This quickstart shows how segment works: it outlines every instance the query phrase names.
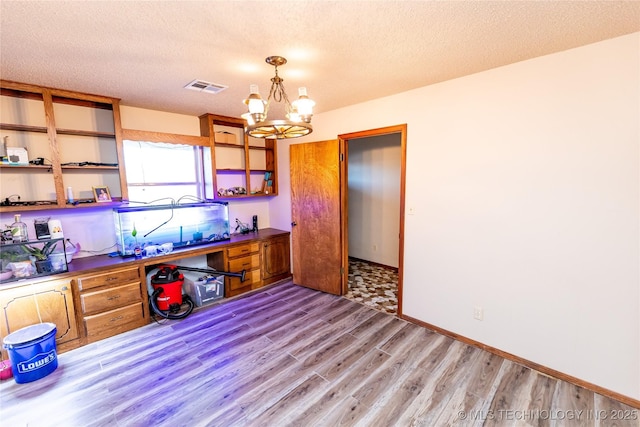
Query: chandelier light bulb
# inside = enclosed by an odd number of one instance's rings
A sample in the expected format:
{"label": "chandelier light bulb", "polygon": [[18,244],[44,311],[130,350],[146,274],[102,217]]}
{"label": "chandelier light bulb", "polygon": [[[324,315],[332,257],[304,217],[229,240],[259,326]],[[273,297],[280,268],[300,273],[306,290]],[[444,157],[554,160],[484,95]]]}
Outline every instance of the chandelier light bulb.
{"label": "chandelier light bulb", "polygon": [[250,87],[250,94],[248,98],[243,101],[248,107],[249,113],[253,115],[259,114],[263,114],[265,110],[265,102],[260,96],[259,92],[258,85],[252,84]]}
{"label": "chandelier light bulb", "polygon": [[295,122],[297,123],[302,121],[300,115],[295,107],[287,114],[287,117],[290,121]]}
{"label": "chandelier light bulb", "polygon": [[300,87],[298,91],[299,93],[299,99],[293,102],[293,106],[297,111],[302,121],[309,123],[313,114],[313,107],[315,104],[315,102],[307,97],[307,91],[306,87]]}

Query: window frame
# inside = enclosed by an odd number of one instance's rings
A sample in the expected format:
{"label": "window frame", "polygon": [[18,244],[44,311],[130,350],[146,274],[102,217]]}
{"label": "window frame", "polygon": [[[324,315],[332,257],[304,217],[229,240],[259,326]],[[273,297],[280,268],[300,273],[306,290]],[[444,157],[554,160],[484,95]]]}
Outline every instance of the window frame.
{"label": "window frame", "polygon": [[[124,145],[125,141],[129,141],[151,143],[160,143],[182,145],[189,145],[197,148],[194,152],[195,171],[197,179],[196,182],[179,182],[174,183],[170,182],[158,183],[129,183],[129,178],[126,179],[126,188],[138,186],[151,186],[158,185],[169,186],[173,185],[177,186],[187,184],[191,185],[195,184],[198,194],[195,196],[201,199],[206,199],[207,186],[211,184],[206,179],[206,169],[209,168],[213,174],[213,151],[208,137],[168,133],[162,132],[122,129],[122,157],[124,160]],[[211,151],[211,164],[207,165],[204,152],[204,148],[209,148]]]}

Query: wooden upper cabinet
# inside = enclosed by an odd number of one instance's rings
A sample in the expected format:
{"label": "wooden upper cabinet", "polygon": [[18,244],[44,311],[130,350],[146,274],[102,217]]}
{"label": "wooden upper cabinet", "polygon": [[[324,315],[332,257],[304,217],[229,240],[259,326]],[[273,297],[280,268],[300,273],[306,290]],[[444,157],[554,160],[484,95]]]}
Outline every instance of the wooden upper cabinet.
{"label": "wooden upper cabinet", "polygon": [[128,200],[122,143],[122,132],[118,99],[107,97],[0,80],[0,108],[2,112],[0,127],[0,136],[7,137],[8,152],[14,152],[14,148],[25,148],[28,162],[15,155],[1,164],[0,185],[0,212],[60,208],[71,208],[87,206],[83,203],[76,205],[69,203],[68,194],[69,188],[74,201],[94,201],[93,187],[108,187],[113,201],[117,202]]}
{"label": "wooden upper cabinet", "polygon": [[245,120],[238,118],[209,114],[200,116],[201,135],[209,138],[212,150],[211,161],[214,194],[206,196],[218,199],[229,199],[272,196],[277,194],[277,147],[276,140],[255,138],[247,136],[244,132]]}

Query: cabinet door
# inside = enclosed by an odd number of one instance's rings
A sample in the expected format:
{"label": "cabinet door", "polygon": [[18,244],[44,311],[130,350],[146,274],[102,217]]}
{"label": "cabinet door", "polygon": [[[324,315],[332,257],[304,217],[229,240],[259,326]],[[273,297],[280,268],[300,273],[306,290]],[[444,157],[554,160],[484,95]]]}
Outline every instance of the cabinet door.
{"label": "cabinet door", "polygon": [[264,242],[262,248],[263,254],[262,258],[263,262],[262,275],[263,280],[270,279],[275,277],[289,274],[290,270],[290,248],[288,236],[270,239]]}
{"label": "cabinet door", "polygon": [[1,318],[0,333],[3,337],[21,328],[42,322],[50,322],[55,324],[57,329],[56,339],[59,344],[78,338],[78,333],[75,316],[71,285],[69,280],[56,280],[0,291],[0,300]]}

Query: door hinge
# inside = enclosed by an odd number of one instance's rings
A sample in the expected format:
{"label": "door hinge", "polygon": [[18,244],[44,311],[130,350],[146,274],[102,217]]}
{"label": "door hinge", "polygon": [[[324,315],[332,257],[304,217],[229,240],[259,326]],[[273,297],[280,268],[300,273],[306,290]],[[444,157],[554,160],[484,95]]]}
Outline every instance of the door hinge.
{"label": "door hinge", "polygon": [[342,266],[340,269],[340,274],[341,276],[344,275],[344,269]]}
{"label": "door hinge", "polygon": [[344,161],[344,153],[340,153],[339,158],[341,162]]}

